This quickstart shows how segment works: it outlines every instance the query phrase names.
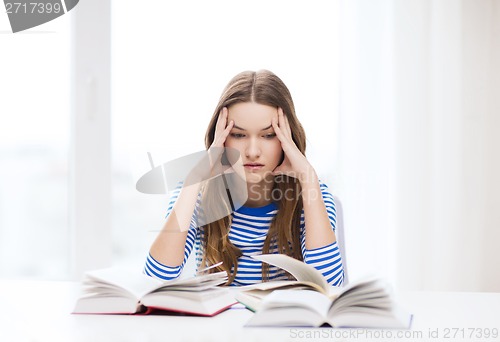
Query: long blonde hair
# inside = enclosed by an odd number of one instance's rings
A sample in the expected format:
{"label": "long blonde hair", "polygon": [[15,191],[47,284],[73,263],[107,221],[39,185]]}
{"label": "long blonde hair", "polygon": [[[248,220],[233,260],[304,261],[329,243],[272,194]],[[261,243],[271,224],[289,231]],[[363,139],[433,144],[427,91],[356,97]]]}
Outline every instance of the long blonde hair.
{"label": "long blonde hair", "polygon": [[[306,144],[305,131],[296,116],[295,109],[291,95],[288,89],[281,79],[268,70],[246,71],[238,74],[228,83],[223,92],[206,131],[205,142],[207,150],[213,142],[217,120],[222,108],[243,102],[250,102],[282,108],[291,128],[292,138],[300,151],[305,154]],[[269,253],[270,247],[277,244],[279,253],[291,256],[299,260],[303,260],[300,245],[300,221],[302,208],[301,189],[299,182],[294,178],[283,176],[275,176],[274,188],[281,194],[288,194],[281,197],[277,203],[278,211],[271,223],[269,231],[263,245],[263,253]],[[232,221],[232,216],[228,215],[202,227],[202,265],[211,265],[223,260],[223,264],[211,271],[226,271],[228,275],[227,286],[234,281],[238,266],[238,259],[242,254],[240,250],[229,241],[229,232]],[[269,276],[269,265],[263,262],[262,278],[265,282]],[[209,196],[217,191],[203,191],[204,203],[210,203]],[[294,196],[288,196],[291,192]]]}

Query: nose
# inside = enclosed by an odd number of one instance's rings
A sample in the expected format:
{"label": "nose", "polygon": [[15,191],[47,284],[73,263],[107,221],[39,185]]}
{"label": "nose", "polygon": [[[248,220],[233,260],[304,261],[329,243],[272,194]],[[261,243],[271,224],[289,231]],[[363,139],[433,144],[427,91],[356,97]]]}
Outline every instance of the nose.
{"label": "nose", "polygon": [[260,157],[261,152],[261,148],[256,138],[252,138],[250,139],[249,139],[248,143],[245,149],[245,153],[247,158],[251,160],[254,160]]}

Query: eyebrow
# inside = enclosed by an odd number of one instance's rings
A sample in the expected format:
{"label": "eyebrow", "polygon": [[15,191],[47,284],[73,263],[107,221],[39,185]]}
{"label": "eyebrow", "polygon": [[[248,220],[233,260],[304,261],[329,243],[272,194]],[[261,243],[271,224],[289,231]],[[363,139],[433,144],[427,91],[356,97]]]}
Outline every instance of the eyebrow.
{"label": "eyebrow", "polygon": [[[239,129],[245,131],[247,130],[245,129],[240,127],[235,124],[233,127],[234,128]],[[263,131],[264,131],[271,128],[272,126],[272,124],[270,125],[269,126],[262,129],[260,130]]]}

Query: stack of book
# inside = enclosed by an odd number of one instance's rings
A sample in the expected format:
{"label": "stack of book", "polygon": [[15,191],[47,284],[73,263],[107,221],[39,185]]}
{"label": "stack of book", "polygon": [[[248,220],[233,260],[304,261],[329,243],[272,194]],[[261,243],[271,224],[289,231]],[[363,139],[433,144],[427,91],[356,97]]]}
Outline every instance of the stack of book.
{"label": "stack of book", "polygon": [[375,277],[369,277],[353,282],[342,288],[333,287],[328,284],[320,272],[311,266],[285,255],[270,254],[253,257],[256,259],[284,269],[294,276],[298,280],[268,282],[244,287],[236,294],[236,299],[255,313],[247,323],[246,326],[305,326],[318,327],[326,324],[335,327],[394,328],[409,328],[412,320],[412,315],[399,307],[394,298],[391,290],[387,283]]}
{"label": "stack of book", "polygon": [[83,294],[77,301],[73,313],[86,314],[149,314],[155,312],[166,311],[205,316],[213,316],[231,307],[236,301],[233,294],[226,288],[217,287],[227,281],[227,274],[223,272],[199,275],[190,278],[167,281],[161,281],[138,272],[119,268],[108,268],[85,273],[83,284]]}

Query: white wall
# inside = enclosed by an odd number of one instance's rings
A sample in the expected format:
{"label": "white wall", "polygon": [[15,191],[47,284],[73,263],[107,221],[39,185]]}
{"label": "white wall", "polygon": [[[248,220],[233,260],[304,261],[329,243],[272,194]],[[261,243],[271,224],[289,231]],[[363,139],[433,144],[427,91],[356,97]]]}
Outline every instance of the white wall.
{"label": "white wall", "polygon": [[346,203],[346,226],[351,272],[359,274],[374,270],[388,276],[401,288],[413,289],[498,291],[500,287],[500,273],[496,271],[500,256],[494,245],[500,238],[500,216],[495,207],[495,197],[499,190],[500,139],[496,133],[500,127],[500,76],[499,39],[500,5],[499,1],[435,1],[342,1],[342,64],[340,128],[341,159],[339,163],[344,187],[341,195]]}
{"label": "white wall", "polygon": [[395,191],[394,186],[395,168],[394,125],[392,64],[393,54],[391,1],[342,1],[341,5],[340,88],[340,100],[339,127],[335,133],[339,140],[339,159],[336,166],[338,170],[339,196],[343,203],[344,207],[346,238],[350,279],[354,279],[366,273],[374,273],[390,278],[394,278],[395,258],[394,242],[395,228]]}

